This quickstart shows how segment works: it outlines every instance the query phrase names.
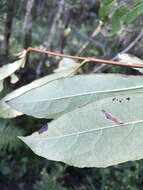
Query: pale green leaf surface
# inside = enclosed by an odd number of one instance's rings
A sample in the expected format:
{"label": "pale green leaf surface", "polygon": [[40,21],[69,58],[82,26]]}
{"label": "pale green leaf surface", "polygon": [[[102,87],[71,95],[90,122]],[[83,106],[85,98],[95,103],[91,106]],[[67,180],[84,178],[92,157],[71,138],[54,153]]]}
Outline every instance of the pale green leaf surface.
{"label": "pale green leaf surface", "polygon": [[96,75],[79,75],[72,77],[61,78],[45,84],[36,88],[31,89],[24,92],[20,94],[16,91],[15,93],[15,97],[10,96],[7,100],[8,104],[17,110],[28,115],[40,118],[56,118],[65,113],[71,111],[76,108],[97,100],[117,94],[122,93],[122,94],[131,93],[134,91],[143,91],[143,76],[129,76],[109,74],[98,74]]}
{"label": "pale green leaf surface", "polygon": [[143,158],[143,103],[142,99],[143,95],[143,92],[138,93],[134,92],[130,95],[126,94],[122,95],[118,94],[112,97],[103,98],[103,99],[89,104],[80,108],[78,108],[60,117],[49,124],[48,130],[42,133],[36,132],[30,136],[26,137],[20,137],[20,139],[26,143],[37,155],[41,156],[50,160],[61,161],[67,164],[72,165],[78,167],[106,167],[118,164],[124,162],[133,160],[137,160]]}
{"label": "pale green leaf surface", "polygon": [[14,84],[19,81],[19,79],[16,74],[13,73],[10,77],[11,77],[10,80],[11,83]]}
{"label": "pale green leaf surface", "polygon": [[52,74],[37,80],[36,80],[33,82],[20,88],[5,96],[0,102],[0,117],[5,118],[12,118],[17,116],[22,115],[22,113],[18,111],[17,111],[7,104],[6,101],[8,101],[10,99],[25,93],[27,91],[33,89],[42,85],[58,78],[69,75],[72,71],[71,69],[70,71],[66,71],[55,74]]}
{"label": "pale green leaf surface", "polygon": [[25,92],[33,91],[33,90],[45,85],[57,79],[59,79],[63,77],[69,76],[72,72],[74,70],[66,71],[68,70],[61,72],[53,74],[51,74],[47,76],[43,77],[32,82],[27,85],[23,86],[20,88],[19,88],[11,93],[10,93],[5,97],[5,101],[8,101],[17,97],[22,96],[20,95],[27,93]]}
{"label": "pale green leaf surface", "polygon": [[24,67],[26,56],[26,51],[24,50],[19,57],[20,59],[12,63],[4,65],[5,66],[0,67],[0,80],[2,80],[6,78],[12,74],[21,67]]}
{"label": "pale green leaf surface", "polygon": [[75,61],[75,60],[68,58],[63,58],[59,63],[59,64],[58,68],[54,70],[55,73],[60,72],[62,72],[66,70],[70,70],[71,68],[72,72],[75,68],[75,71],[78,67],[79,69],[80,64]]}
{"label": "pale green leaf surface", "polygon": [[0,93],[3,89],[3,82],[5,81],[1,80],[0,83]]}
{"label": "pale green leaf surface", "polygon": [[[125,64],[126,62],[126,64],[130,64],[134,65],[135,64],[139,64],[143,65],[143,60],[133,55],[126,53],[119,53],[118,56],[119,61]],[[142,73],[143,73],[143,69],[141,68],[134,68],[137,70]]]}
{"label": "pale green leaf surface", "polygon": [[0,118],[11,118],[22,115],[22,113],[18,111],[17,111],[12,108],[6,103],[3,101],[3,98],[0,102]]}
{"label": "pale green leaf surface", "polygon": [[[3,99],[1,99],[0,102],[0,118],[12,118],[18,116],[23,114],[11,108],[8,104],[3,101]],[[0,83],[0,91],[2,91],[4,87],[3,86],[3,80],[1,80]]]}

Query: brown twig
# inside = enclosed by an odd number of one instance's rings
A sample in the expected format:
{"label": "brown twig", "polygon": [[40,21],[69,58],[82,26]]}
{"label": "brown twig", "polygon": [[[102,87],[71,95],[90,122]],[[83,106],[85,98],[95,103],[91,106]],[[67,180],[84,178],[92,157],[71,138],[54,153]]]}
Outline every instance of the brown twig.
{"label": "brown twig", "polygon": [[103,59],[99,59],[94,57],[86,57],[74,56],[60,53],[56,52],[54,52],[46,50],[41,50],[43,49],[29,47],[27,50],[27,53],[33,52],[38,53],[46,54],[52,56],[66,57],[67,58],[76,59],[84,61],[84,60],[88,60],[88,62],[90,62],[98,64],[103,64],[103,63],[105,64],[117,66],[121,66],[135,68],[143,68],[143,65],[139,64],[135,64],[123,63],[116,61]]}

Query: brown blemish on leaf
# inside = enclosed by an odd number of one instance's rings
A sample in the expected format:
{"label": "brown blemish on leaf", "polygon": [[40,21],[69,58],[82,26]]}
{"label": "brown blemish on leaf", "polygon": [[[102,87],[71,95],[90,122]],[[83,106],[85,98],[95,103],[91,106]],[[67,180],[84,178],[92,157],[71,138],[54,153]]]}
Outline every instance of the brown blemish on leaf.
{"label": "brown blemish on leaf", "polygon": [[100,110],[105,114],[106,119],[113,121],[115,124],[123,124],[123,122],[119,121],[119,119],[118,118],[114,116],[110,113],[104,110]]}

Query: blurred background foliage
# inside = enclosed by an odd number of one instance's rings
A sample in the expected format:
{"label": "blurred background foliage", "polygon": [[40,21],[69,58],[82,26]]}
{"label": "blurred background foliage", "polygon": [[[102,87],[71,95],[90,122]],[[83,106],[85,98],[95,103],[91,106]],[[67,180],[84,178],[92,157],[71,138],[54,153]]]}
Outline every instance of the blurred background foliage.
{"label": "blurred background foliage", "polygon": [[[107,59],[116,59],[119,52],[128,52],[143,59],[143,0],[50,0],[0,0],[0,66],[9,63],[15,59],[14,54],[29,46],[42,48],[69,54],[73,55],[90,56],[94,56]],[[48,121],[45,119],[37,119],[23,115],[25,116],[20,116],[15,119],[0,119],[0,190],[77,190],[139,190],[143,189],[143,160],[131,162],[104,169],[92,168],[85,168],[81,169],[72,167],[61,163],[46,160],[35,155],[22,143],[18,140],[17,136],[30,134],[38,129]],[[7,93],[36,79],[49,74],[57,67],[60,60],[59,58],[49,57],[45,55],[33,54],[28,57],[25,68],[16,73],[20,80],[15,84],[11,84],[8,77],[4,82],[4,89],[0,95],[2,97]],[[83,72],[88,73],[111,72],[129,74],[140,74],[132,69],[119,67],[114,67],[103,65],[88,64],[83,68]]]}

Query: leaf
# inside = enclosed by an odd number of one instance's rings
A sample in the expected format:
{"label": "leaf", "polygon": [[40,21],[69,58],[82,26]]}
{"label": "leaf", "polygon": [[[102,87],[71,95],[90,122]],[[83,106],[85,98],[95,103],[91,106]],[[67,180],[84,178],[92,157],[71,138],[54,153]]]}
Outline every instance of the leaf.
{"label": "leaf", "polygon": [[106,22],[108,20],[109,14],[110,14],[113,7],[116,3],[116,1],[114,0],[103,0],[100,5],[99,14],[102,21]]}
{"label": "leaf", "polygon": [[13,84],[14,84],[19,81],[19,77],[18,79],[17,75],[13,74],[12,73],[10,82]]}
{"label": "leaf", "polygon": [[[4,98],[0,100],[0,118],[11,118],[22,115],[23,114],[13,109],[6,103],[4,102],[6,101],[3,101]],[[5,80],[1,80],[0,83],[0,85],[2,85],[0,88],[3,90],[4,86],[3,88],[3,82]],[[3,93],[2,91],[2,93],[0,92],[1,97],[0,98],[4,96]]]}
{"label": "leaf", "polygon": [[12,121],[1,119],[0,120],[0,151],[3,150],[7,150],[11,151],[13,150],[17,150],[18,146],[21,144],[17,138],[17,135],[25,135],[24,130],[23,130],[20,128],[19,128],[12,123]]}
{"label": "leaf", "polygon": [[139,76],[126,76],[110,74],[99,74],[95,75],[79,75],[71,77],[60,78],[51,82],[46,82],[34,88],[27,88],[27,86],[14,92],[14,97],[12,92],[8,98],[5,99],[8,104],[13,108],[23,113],[39,118],[56,118],[65,113],[73,110],[74,109],[85,105],[96,100],[96,101],[103,98],[108,97],[121,92],[125,94],[128,92],[132,93],[134,91],[143,91],[143,77]]}
{"label": "leaf", "polygon": [[125,13],[129,11],[127,7],[123,6],[122,6],[118,8],[112,16],[111,20],[112,28],[112,33],[116,33],[116,32],[120,31],[122,24],[123,26],[124,20],[124,15],[127,14]]}
{"label": "leaf", "polygon": [[[24,50],[24,51],[18,54],[19,60],[14,62],[14,63],[9,64],[5,65],[0,68],[0,83],[1,87],[0,88],[0,92],[3,88],[3,80],[9,76],[11,75],[11,82],[16,82],[17,80],[17,79],[14,74],[15,71],[21,67],[24,67],[25,62],[26,58],[26,50]],[[22,115],[22,113],[17,111],[13,109],[7,104],[3,101],[4,99],[4,97],[1,101],[0,99],[0,118],[12,118],[17,116]]]}
{"label": "leaf", "polygon": [[143,1],[139,2],[141,3],[138,3],[132,7],[133,8],[129,11],[127,13],[125,16],[124,21],[126,24],[130,24],[131,23],[136,19],[142,14],[143,14]]}
{"label": "leaf", "polygon": [[15,110],[12,108],[6,103],[5,103],[3,99],[0,101],[0,118],[14,118],[14,117],[22,115],[23,113],[20,112]]}
{"label": "leaf", "polygon": [[54,70],[55,73],[60,72],[67,70],[71,70],[70,69],[72,70],[75,69],[75,70],[81,65],[75,61],[75,60],[67,58],[63,58],[59,63],[59,64],[58,68]]}
{"label": "leaf", "polygon": [[31,136],[23,137],[19,138],[28,145],[37,155],[41,156],[50,160],[61,161],[67,164],[78,167],[106,167],[118,164],[124,162],[133,160],[137,160],[143,158],[143,103],[142,99],[143,95],[143,89],[138,94],[135,90],[133,93],[126,91],[126,94],[121,92],[111,97],[106,97],[100,100],[86,105],[80,108],[78,108],[60,117],[49,124],[48,130],[42,133],[35,132]]}
{"label": "leaf", "polygon": [[108,0],[110,1],[106,0],[102,2],[101,3],[99,14],[101,19],[105,24],[105,26],[109,25],[110,27],[110,22],[111,20],[111,24],[112,30],[111,29],[112,34],[119,32],[120,32],[121,28],[122,30],[123,25],[127,25],[130,24],[142,14],[143,14],[143,0],[137,0],[132,3],[131,2],[131,6],[128,6],[128,4],[118,1]]}
{"label": "leaf", "polygon": [[19,56],[20,59],[16,61],[13,63],[8,64],[1,67],[0,68],[0,80],[2,80],[6,78],[12,74],[21,67],[23,68],[25,63],[26,57],[26,50],[24,50]]}
{"label": "leaf", "polygon": [[[143,66],[143,60],[137,57],[130,54],[125,53],[122,53],[118,54],[119,63],[120,62],[134,65],[135,64],[142,64]],[[143,73],[143,69],[139,68],[134,68],[137,70],[142,73]]]}
{"label": "leaf", "polygon": [[2,91],[4,87],[3,86],[3,80],[1,80],[0,83],[0,93]]}
{"label": "leaf", "polygon": [[33,82],[18,89],[10,93],[3,98],[0,102],[0,117],[5,118],[12,118],[17,116],[22,115],[22,112],[17,111],[6,103],[9,99],[12,99],[25,93],[28,91],[43,85],[47,83],[51,82],[51,81],[64,76],[68,76],[72,71],[71,69],[70,71],[66,71],[55,74],[52,74],[37,80],[36,80]]}
{"label": "leaf", "polygon": [[143,1],[141,0],[139,1],[135,1],[131,8],[129,9],[123,5],[116,10],[111,19],[112,21],[112,32],[114,33],[119,31],[123,25],[124,24],[130,24],[142,14],[143,14]]}

